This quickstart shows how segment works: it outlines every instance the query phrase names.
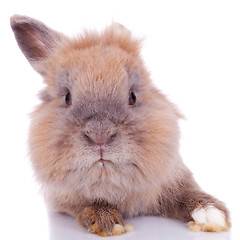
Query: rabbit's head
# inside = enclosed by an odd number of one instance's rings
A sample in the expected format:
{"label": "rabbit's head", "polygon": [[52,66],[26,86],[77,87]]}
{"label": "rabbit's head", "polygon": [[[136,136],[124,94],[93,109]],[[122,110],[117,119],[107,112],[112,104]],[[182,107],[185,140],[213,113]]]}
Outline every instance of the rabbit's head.
{"label": "rabbit's head", "polygon": [[171,179],[171,175],[177,174],[178,142],[178,131],[177,120],[179,115],[176,109],[153,85],[141,59],[139,51],[140,41],[134,38],[126,28],[118,24],[113,24],[101,33],[91,32],[84,32],[81,36],[71,39],[49,28],[39,21],[27,17],[15,16],[11,18],[11,25],[20,48],[35,70],[39,72],[44,78],[47,87],[40,94],[42,102],[33,113],[29,141],[31,158],[37,177],[44,186],[52,186],[56,189],[65,193],[72,191],[79,191],[87,198],[98,198],[119,199],[134,191],[139,191],[143,188],[154,186],[159,179],[163,181]]}

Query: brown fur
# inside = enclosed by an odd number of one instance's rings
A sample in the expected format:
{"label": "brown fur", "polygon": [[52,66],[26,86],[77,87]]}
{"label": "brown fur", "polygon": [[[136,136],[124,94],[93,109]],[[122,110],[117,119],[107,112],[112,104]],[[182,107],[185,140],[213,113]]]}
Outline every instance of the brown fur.
{"label": "brown fur", "polygon": [[[38,21],[27,17],[16,16],[11,19],[12,27],[19,45],[24,54],[35,69],[43,75],[46,87],[41,96],[42,102],[33,113],[29,139],[31,161],[37,177],[43,188],[48,203],[54,210],[67,213],[77,217],[78,221],[93,232],[111,233],[114,224],[124,225],[122,217],[128,217],[153,214],[179,219],[186,222],[193,220],[191,214],[195,208],[212,205],[223,211],[229,220],[229,214],[224,204],[201,190],[182,161],[178,151],[179,145],[179,134],[178,119],[182,116],[175,106],[159,91],[153,86],[140,56],[140,41],[134,38],[128,30],[119,25],[114,24],[101,33],[88,32],[74,39],[70,39],[52,30]],[[136,105],[128,105],[130,88],[136,95]],[[104,142],[101,152],[104,161],[103,165],[98,161],[100,157],[97,142]],[[67,93],[71,93],[71,102],[66,105],[65,100]]]}

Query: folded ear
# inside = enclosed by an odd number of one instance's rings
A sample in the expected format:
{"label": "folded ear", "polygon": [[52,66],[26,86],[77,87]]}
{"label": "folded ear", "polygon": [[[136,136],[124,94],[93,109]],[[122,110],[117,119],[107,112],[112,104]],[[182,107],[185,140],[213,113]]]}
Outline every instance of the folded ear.
{"label": "folded ear", "polygon": [[33,66],[37,70],[39,70],[36,65],[40,62],[48,57],[58,45],[59,43],[63,41],[65,37],[61,34],[51,29],[44,24],[37,20],[25,16],[13,15],[10,20],[12,29],[15,35],[16,40],[20,48],[25,56],[28,60]]}

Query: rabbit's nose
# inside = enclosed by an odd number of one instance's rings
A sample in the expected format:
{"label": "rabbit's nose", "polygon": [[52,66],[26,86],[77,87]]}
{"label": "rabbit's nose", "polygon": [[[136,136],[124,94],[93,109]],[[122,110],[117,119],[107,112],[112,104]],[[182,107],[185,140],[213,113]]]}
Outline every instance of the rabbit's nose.
{"label": "rabbit's nose", "polygon": [[109,144],[114,141],[117,135],[118,130],[116,125],[114,123],[107,119],[103,119],[104,117],[99,114],[87,121],[85,125],[83,126],[82,131],[86,140],[87,140],[89,144],[94,144],[99,146],[100,147],[104,145]]}
{"label": "rabbit's nose", "polygon": [[99,135],[89,131],[85,131],[83,135],[84,135],[85,141],[86,139],[89,144],[99,145],[97,146],[101,147],[106,144],[108,144],[114,141],[114,140],[117,136],[117,133],[116,132],[103,136],[99,136]]}

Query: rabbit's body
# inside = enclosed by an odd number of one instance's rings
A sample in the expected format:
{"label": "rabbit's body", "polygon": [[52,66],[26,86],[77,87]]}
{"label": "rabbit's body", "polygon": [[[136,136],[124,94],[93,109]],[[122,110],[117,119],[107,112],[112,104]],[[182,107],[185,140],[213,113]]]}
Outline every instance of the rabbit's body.
{"label": "rabbit's body", "polygon": [[[187,222],[195,220],[191,226],[202,230],[215,231],[226,230],[229,217],[227,210],[221,202],[201,191],[179,155],[179,136],[178,119],[182,116],[173,104],[168,101],[166,97],[153,86],[139,54],[139,41],[133,38],[128,30],[121,26],[114,24],[101,34],[93,33],[86,33],[81,37],[71,40],[47,27],[38,21],[25,17],[15,16],[12,20],[12,26],[20,47],[34,68],[43,75],[47,86],[41,95],[42,103],[33,113],[29,140],[31,160],[37,177],[41,184],[45,193],[47,201],[54,210],[67,213],[77,217],[78,221],[93,232],[102,235],[114,235],[122,233],[129,229],[124,223],[122,217],[130,217],[140,215],[159,215],[179,219]],[[214,207],[222,221],[207,221],[203,224],[198,221],[198,207],[207,212],[210,207]],[[116,226],[121,227],[116,231]]]}

